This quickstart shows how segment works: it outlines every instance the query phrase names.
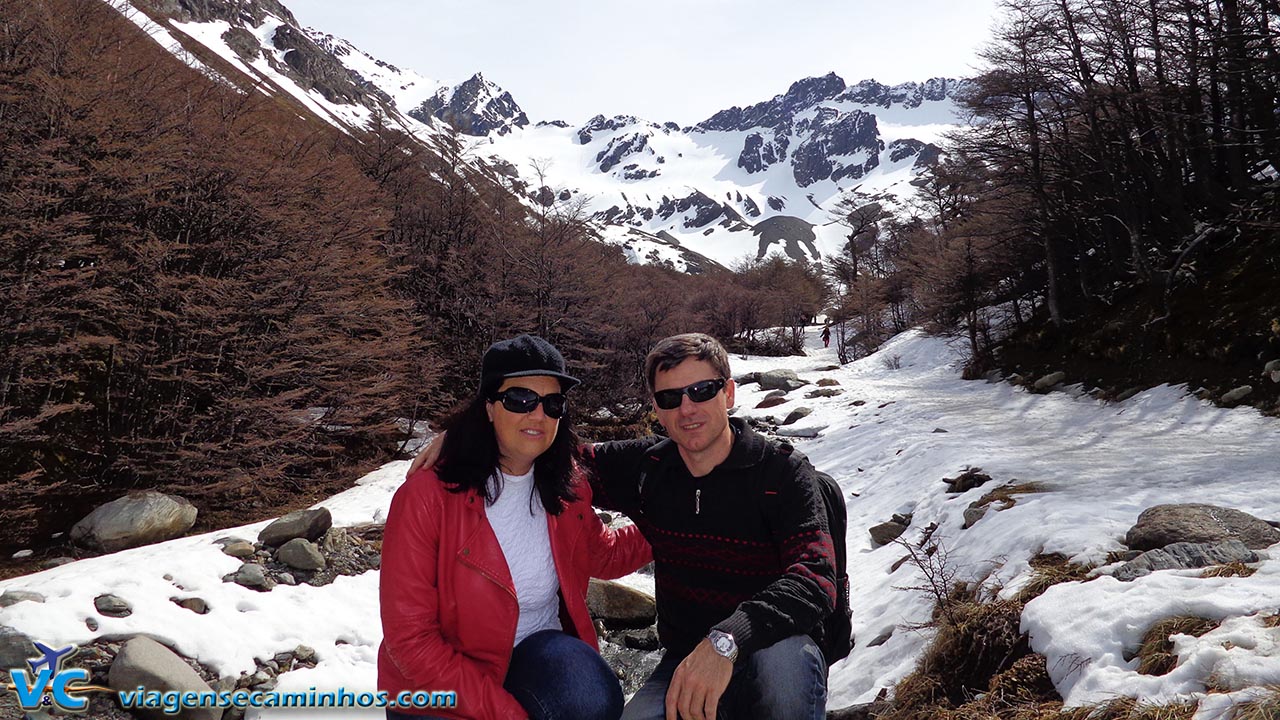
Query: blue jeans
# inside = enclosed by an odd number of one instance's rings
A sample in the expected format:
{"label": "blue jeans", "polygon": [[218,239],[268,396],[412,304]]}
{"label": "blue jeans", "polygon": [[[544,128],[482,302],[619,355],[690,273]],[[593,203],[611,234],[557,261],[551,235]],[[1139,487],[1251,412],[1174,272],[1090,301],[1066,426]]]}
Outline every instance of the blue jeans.
{"label": "blue jeans", "polygon": [[[827,668],[821,651],[808,636],[796,634],[754,653],[736,664],[729,684],[717,708],[717,717],[726,720],[751,720],[757,718],[768,718],[772,720],[824,720],[826,714]],[[668,687],[675,671],[683,657],[668,654],[659,664],[649,678],[623,710],[623,720],[663,720],[665,716],[665,700]]]}
{"label": "blue jeans", "polygon": [[[559,630],[543,630],[527,637],[515,647],[504,683],[504,688],[513,695],[533,720],[618,720],[623,708],[623,698],[620,682],[597,651],[582,641]],[[387,720],[430,720],[430,716],[410,715],[387,709]]]}

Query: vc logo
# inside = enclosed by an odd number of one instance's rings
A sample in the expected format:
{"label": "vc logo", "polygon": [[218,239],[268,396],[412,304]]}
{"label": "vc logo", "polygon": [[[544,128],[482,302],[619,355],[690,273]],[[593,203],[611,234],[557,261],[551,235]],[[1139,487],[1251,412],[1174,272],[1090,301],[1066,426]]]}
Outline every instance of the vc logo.
{"label": "vc logo", "polygon": [[[73,655],[77,649],[75,645],[56,650],[37,642],[35,646],[44,656],[28,660],[32,672],[19,668],[10,670],[10,687],[16,694],[19,704],[23,710],[34,710],[56,708],[65,711],[75,712],[85,710],[89,700],[73,694],[90,690],[110,690],[102,687],[82,685],[89,681],[90,675],[88,670],[81,668],[62,669],[63,662]],[[73,686],[73,682],[82,684]]]}

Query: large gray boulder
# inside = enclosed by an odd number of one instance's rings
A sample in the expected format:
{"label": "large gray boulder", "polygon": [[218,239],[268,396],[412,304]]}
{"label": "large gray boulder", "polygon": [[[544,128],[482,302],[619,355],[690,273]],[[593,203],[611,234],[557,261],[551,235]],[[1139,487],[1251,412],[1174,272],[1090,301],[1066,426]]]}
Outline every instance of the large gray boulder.
{"label": "large gray boulder", "polygon": [[757,381],[762,389],[777,390],[790,391],[798,389],[809,383],[806,381],[799,379],[795,371],[788,369],[778,369],[760,373]]}
{"label": "large gray boulder", "polygon": [[876,525],[868,529],[869,534],[873,542],[873,547],[879,547],[889,544],[906,532],[908,525],[891,521]]}
{"label": "large gray boulder", "polygon": [[647,594],[612,581],[593,579],[588,582],[587,605],[592,617],[604,619],[606,626],[623,627],[643,627],[653,623],[656,618],[656,604],[653,598]]}
{"label": "large gray boulder", "polygon": [[292,568],[303,570],[318,570],[324,568],[326,564],[325,558],[316,544],[302,538],[295,538],[282,545],[277,553],[277,559]]}
{"label": "large gray boulder", "polygon": [[1133,560],[1119,567],[1112,575],[1121,581],[1129,581],[1158,570],[1200,568],[1237,562],[1244,563],[1253,563],[1259,560],[1258,555],[1238,540],[1234,539],[1218,543],[1197,543],[1181,542],[1145,552]]}
{"label": "large gray boulder", "polygon": [[1239,540],[1250,549],[1263,549],[1280,541],[1280,531],[1263,520],[1239,510],[1206,504],[1191,503],[1157,505],[1142,511],[1135,525],[1126,533],[1126,544],[1134,550],[1149,550],[1163,547],[1178,542],[1201,543],[1216,543],[1233,539]]}
{"label": "large gray boulder", "polygon": [[[127,642],[117,654],[108,671],[108,685],[115,691],[134,690],[141,685],[150,691],[198,692],[208,692],[212,690],[193,669],[178,655],[163,645],[145,636],[137,636]],[[145,718],[179,718],[183,720],[221,720],[223,713],[222,708],[189,708],[176,715],[167,715],[160,709],[132,711]]]}
{"label": "large gray boulder", "polygon": [[321,538],[332,525],[332,518],[328,508],[321,508],[302,510],[289,513],[272,522],[259,533],[258,541],[273,547],[279,546],[293,539],[301,537],[313,542]]}
{"label": "large gray boulder", "polygon": [[47,600],[44,595],[38,592],[14,589],[3,592],[0,596],[0,608],[4,608],[18,603],[27,601],[39,603],[43,603]]}
{"label": "large gray boulder", "polygon": [[[37,657],[41,654],[37,652],[32,640],[27,636],[14,628],[7,626],[0,626],[0,668],[4,671],[15,668],[24,668],[28,669],[27,660]],[[8,681],[7,671],[4,680]]]}
{"label": "large gray boulder", "polygon": [[70,539],[77,544],[107,552],[112,552],[180,537],[191,528],[197,517],[197,509],[186,499],[153,491],[146,491],[123,497],[100,506],[74,525],[70,532]]}

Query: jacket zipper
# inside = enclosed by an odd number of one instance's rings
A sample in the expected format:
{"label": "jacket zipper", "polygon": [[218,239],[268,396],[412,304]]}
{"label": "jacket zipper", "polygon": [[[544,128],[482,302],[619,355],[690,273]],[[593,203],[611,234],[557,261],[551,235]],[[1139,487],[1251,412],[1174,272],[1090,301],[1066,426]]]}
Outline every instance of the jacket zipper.
{"label": "jacket zipper", "polygon": [[695,491],[695,515],[700,515],[700,506],[701,488],[697,488]]}

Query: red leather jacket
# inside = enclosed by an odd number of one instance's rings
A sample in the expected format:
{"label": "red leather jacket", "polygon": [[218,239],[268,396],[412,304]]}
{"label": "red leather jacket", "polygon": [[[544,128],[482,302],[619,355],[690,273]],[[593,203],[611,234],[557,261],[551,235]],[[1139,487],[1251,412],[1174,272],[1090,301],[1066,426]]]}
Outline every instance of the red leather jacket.
{"label": "red leather jacket", "polygon": [[[384,532],[380,588],[381,614],[384,638],[378,653],[378,686],[394,699],[399,692],[417,690],[456,691],[457,708],[395,708],[401,712],[456,718],[527,718],[527,713],[502,686],[511,656],[518,617],[518,603],[504,555],[485,514],[483,497],[474,492],[450,493],[433,470],[422,468],[411,476],[394,495]],[[581,499],[567,506],[559,516],[547,515],[550,540],[561,591],[561,620],[564,630],[598,649],[595,631],[585,603],[589,577],[616,578],[634,571],[652,559],[651,550],[634,525],[615,532],[605,528],[592,509],[590,487],[582,481],[574,489]]]}

